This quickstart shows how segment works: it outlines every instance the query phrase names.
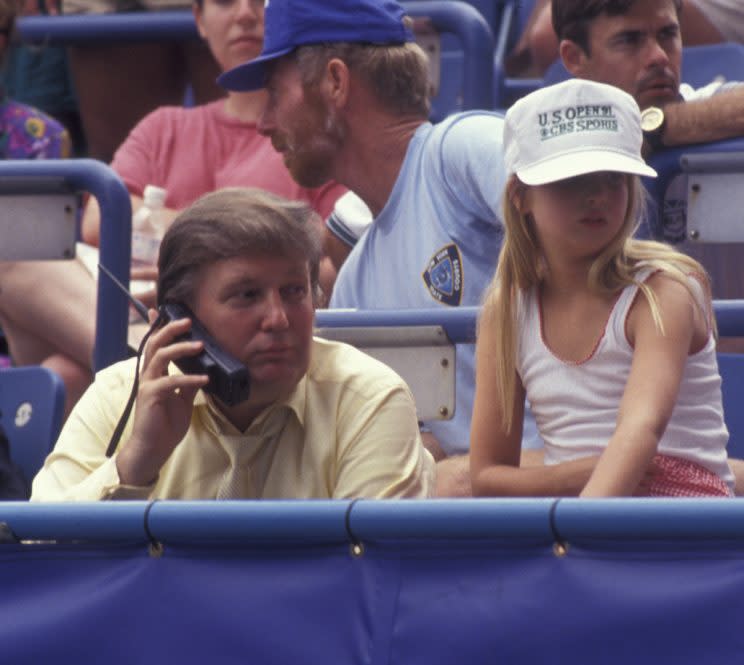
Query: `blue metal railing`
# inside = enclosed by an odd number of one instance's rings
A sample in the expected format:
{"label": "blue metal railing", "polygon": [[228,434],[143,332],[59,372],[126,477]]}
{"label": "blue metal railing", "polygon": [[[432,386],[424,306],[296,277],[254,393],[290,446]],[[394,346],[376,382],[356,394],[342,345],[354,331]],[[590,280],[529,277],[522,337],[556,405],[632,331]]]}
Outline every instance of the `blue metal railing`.
{"label": "blue metal railing", "polygon": [[[56,193],[62,190],[90,192],[97,199],[101,212],[100,261],[121,281],[126,284],[129,280],[131,248],[131,206],[129,193],[116,173],[104,163],[90,159],[72,159],[68,160],[16,160],[0,161],[0,179],[4,191],[10,193],[15,186],[19,192]],[[97,289],[96,335],[93,364],[95,370],[100,369],[127,356],[128,301],[109,279],[99,279]],[[69,303],[70,308],[76,307],[76,303]]]}
{"label": "blue metal railing", "polygon": [[[453,343],[471,343],[475,341],[478,314],[480,310],[477,306],[446,309],[442,308],[386,310],[319,310],[316,314],[316,326],[321,327],[355,327],[437,325],[443,328]],[[733,337],[744,336],[744,300],[716,300],[713,304],[720,337]]]}
{"label": "blue metal railing", "polygon": [[696,541],[744,538],[744,501],[727,499],[644,499],[602,500],[546,499],[463,499],[360,501],[179,501],[68,503],[47,504],[18,502],[0,502],[0,522],[5,522],[20,540],[39,540],[105,542],[147,542],[154,539],[165,544],[190,543],[220,544],[345,542],[352,536],[361,541],[465,540],[495,538],[525,539],[551,543],[557,533],[572,542],[593,538],[621,542],[626,539],[663,541],[682,540]]}
{"label": "blue metal railing", "polygon": [[[22,17],[18,22],[18,29],[21,40],[29,43],[59,45],[101,45],[155,41],[185,41],[199,38],[192,14],[188,9],[156,12],[133,12],[129,13]],[[493,65],[494,41],[491,29],[483,17],[472,5],[456,0],[422,0],[402,3],[410,17],[428,17],[437,31],[455,34],[463,49],[463,74],[462,109],[491,108],[493,97],[492,69]]]}

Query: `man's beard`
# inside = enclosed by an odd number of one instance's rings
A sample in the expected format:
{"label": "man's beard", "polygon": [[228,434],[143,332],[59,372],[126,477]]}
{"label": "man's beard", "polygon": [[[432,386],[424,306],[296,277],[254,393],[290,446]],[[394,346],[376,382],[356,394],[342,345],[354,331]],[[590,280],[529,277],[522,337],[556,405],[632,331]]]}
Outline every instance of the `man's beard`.
{"label": "man's beard", "polygon": [[303,127],[292,136],[272,140],[274,147],[283,153],[284,161],[293,178],[299,185],[309,188],[319,187],[332,179],[334,160],[344,141],[346,131],[333,111],[316,107],[318,111],[323,111],[323,122],[314,122]]}

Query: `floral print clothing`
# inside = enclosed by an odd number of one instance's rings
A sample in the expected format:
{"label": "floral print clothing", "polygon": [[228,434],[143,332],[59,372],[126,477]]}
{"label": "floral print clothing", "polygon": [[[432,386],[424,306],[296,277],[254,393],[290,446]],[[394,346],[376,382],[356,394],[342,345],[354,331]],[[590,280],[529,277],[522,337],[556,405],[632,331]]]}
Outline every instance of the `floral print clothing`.
{"label": "floral print clothing", "polygon": [[0,102],[0,159],[45,159],[66,158],[70,156],[71,146],[69,134],[62,124],[38,109],[6,98]]}

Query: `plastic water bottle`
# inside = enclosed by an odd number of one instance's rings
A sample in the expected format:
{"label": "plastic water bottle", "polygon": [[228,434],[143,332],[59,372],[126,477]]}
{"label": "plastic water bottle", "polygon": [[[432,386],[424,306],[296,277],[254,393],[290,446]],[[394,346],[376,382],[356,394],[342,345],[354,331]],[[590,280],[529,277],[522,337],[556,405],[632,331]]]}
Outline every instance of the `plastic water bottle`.
{"label": "plastic water bottle", "polygon": [[156,266],[160,243],[165,231],[166,222],[163,218],[162,212],[165,206],[165,201],[167,193],[165,189],[151,185],[147,185],[144,190],[143,199],[143,204],[134,214],[132,222],[132,265],[137,266]]}
{"label": "plastic water bottle", "polygon": [[[143,204],[134,214],[132,222],[132,235],[131,258],[133,267],[152,267],[157,265],[159,247],[167,224],[163,213],[167,193],[165,189],[148,184],[143,191]],[[154,281],[146,280],[132,280],[129,285],[133,295],[138,298],[154,289],[156,285]],[[130,307],[130,323],[140,322],[140,315],[134,307]]]}

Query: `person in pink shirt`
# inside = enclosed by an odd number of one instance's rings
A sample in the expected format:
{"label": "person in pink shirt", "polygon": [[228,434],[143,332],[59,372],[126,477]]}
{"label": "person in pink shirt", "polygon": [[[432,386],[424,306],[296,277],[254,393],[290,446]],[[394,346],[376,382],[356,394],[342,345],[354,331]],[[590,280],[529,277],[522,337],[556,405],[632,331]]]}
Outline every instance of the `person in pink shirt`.
{"label": "person in pink shirt", "polygon": [[[226,98],[195,108],[163,107],[142,119],[116,153],[112,165],[130,191],[133,212],[141,206],[144,187],[149,184],[167,189],[165,218],[170,219],[206,192],[230,186],[255,186],[292,199],[306,201],[325,219],[345,189],[334,183],[312,190],[296,185],[269,139],[259,135],[255,125],[265,103],[265,91],[229,94]],[[95,335],[96,279],[86,267],[97,263],[95,252],[89,261],[0,263],[0,323],[15,365],[42,364],[61,374],[67,389],[67,413],[92,380],[91,364]],[[263,42],[263,0],[194,0],[193,10],[198,29],[223,71],[258,56]],[[90,198],[83,217],[81,255],[90,254],[99,242],[100,213],[96,201]],[[132,271],[132,279],[155,279],[154,268],[139,268]],[[326,289],[332,280],[333,273],[323,275]],[[144,297],[147,304],[154,302],[154,292]]]}
{"label": "person in pink shirt", "polygon": [[[182,210],[195,200],[194,192],[207,186],[212,190],[251,182],[253,186],[268,190],[288,198],[306,201],[323,217],[329,215],[342,188],[334,183],[315,189],[307,189],[296,184],[283,165],[282,155],[276,151],[269,140],[257,133],[255,122],[251,119],[244,120],[230,113],[224,99],[193,108],[164,107],[152,113],[139,123],[115,155],[112,165],[131,192],[141,194],[147,184],[155,184],[167,190],[169,207]],[[194,160],[195,148],[200,159]]]}

